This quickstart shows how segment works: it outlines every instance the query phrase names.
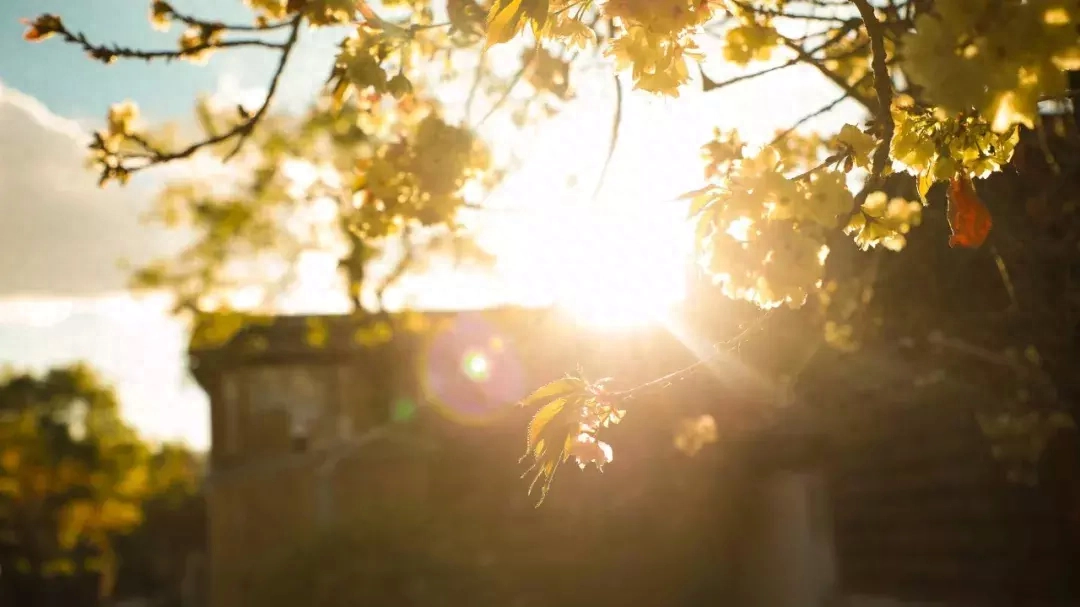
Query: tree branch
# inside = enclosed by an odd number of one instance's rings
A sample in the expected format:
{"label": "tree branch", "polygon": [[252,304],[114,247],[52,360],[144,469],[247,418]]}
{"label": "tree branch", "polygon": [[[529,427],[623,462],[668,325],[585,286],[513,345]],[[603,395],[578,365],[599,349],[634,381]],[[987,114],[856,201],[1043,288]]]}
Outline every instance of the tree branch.
{"label": "tree branch", "polygon": [[302,17],[295,18],[278,64],[276,68],[263,103],[254,115],[237,130],[238,140],[233,150],[223,158],[223,162],[227,162],[238,153],[256,126],[266,114],[275,95],[286,65],[298,39]]}
{"label": "tree branch", "polygon": [[[191,144],[177,151],[164,151],[154,146],[144,138],[136,134],[127,134],[127,139],[137,144],[144,149],[146,153],[136,153],[116,154],[120,161],[116,166],[105,166],[102,182],[114,175],[128,175],[151,166],[187,158],[204,148],[237,138],[235,147],[223,157],[223,162],[228,162],[240,151],[244,143],[267,113],[279,86],[283,72],[297,41],[303,18],[298,15],[292,20],[289,37],[281,46],[282,52],[263,103],[255,113],[226,131]],[[92,149],[100,149],[107,152],[105,145],[99,136],[91,145]],[[122,164],[125,159],[145,160],[144,164],[130,166]]]}
{"label": "tree branch", "polygon": [[250,25],[228,24],[218,21],[211,21],[199,19],[190,15],[176,11],[174,7],[166,3],[168,10],[168,14],[174,19],[187,25],[198,27],[205,27],[223,30],[255,32],[263,32],[272,31],[289,27],[292,23],[292,19],[274,23],[270,23],[259,25]]}
{"label": "tree branch", "polygon": [[206,51],[228,48],[249,47],[258,47],[279,50],[285,50],[286,44],[257,39],[244,39],[220,41],[206,41],[190,47],[174,50],[142,50],[117,45],[111,46],[93,44],[82,32],[74,32],[62,25],[54,32],[65,41],[79,46],[92,58],[109,64],[119,58],[145,60],[143,61],[163,60],[167,61],[196,56]]}
{"label": "tree branch", "polygon": [[789,48],[797,53],[799,61],[807,64],[818,70],[821,74],[847,93],[851,97],[867,108],[873,108],[874,104],[873,100],[867,97],[860,92],[852,85],[835,73],[831,71],[798,44],[791,39],[781,36],[782,42]]}
{"label": "tree branch", "polygon": [[[789,42],[788,46],[797,52],[797,56],[783,63],[751,73],[742,74],[720,82],[715,82],[708,78],[699,66],[703,80],[703,91],[708,92],[720,89],[736,83],[766,75],[772,72],[778,71],[802,62],[813,61],[812,55],[830,47],[838,42],[856,26],[857,21],[849,21],[833,35],[816,47],[808,51],[797,45],[794,40],[784,39]],[[715,37],[719,34],[709,33]]]}
{"label": "tree branch", "polygon": [[703,79],[703,91],[708,92],[718,90],[737,83],[766,75],[770,73],[784,69],[798,63],[800,59],[796,58],[780,64],[763,69],[756,72],[746,73],[718,82],[711,80],[704,72],[703,68],[698,67]]}
{"label": "tree branch", "polygon": [[[850,93],[845,92],[841,95],[829,103],[812,112],[805,115],[799,119],[788,128],[777,135],[768,145],[771,146],[777,144],[807,122],[832,110],[841,103],[851,97]],[[856,86],[862,83],[866,76],[857,82]]]}
{"label": "tree branch", "polygon": [[474,78],[465,103],[464,116],[464,120],[468,123],[470,116],[474,101],[484,74],[486,58],[488,47],[484,46],[480,52]]}
{"label": "tree branch", "polygon": [[825,168],[839,163],[849,156],[849,152],[844,151],[831,155],[817,165],[791,178],[790,181],[801,181],[809,178],[816,172]]}
{"label": "tree branch", "polygon": [[402,257],[400,258],[391,271],[382,281],[376,290],[376,297],[380,311],[385,311],[384,295],[386,290],[394,284],[407,272],[414,261],[415,255],[415,248],[412,238],[411,230],[407,224],[401,233],[401,241],[403,249]]}
{"label": "tree branch", "polygon": [[[797,21],[811,21],[841,23],[848,20],[840,16],[829,16],[810,14],[789,13],[779,10],[753,6],[753,5],[736,0],[729,0],[734,4],[741,9],[754,14],[768,17],[789,19]],[[840,4],[829,7],[832,8],[839,8],[845,6]]]}
{"label": "tree branch", "polygon": [[508,99],[512,91],[532,64],[533,60],[531,56],[512,77],[506,88],[501,95],[492,106],[484,115],[477,124],[477,128],[484,124]]}
{"label": "tree branch", "polygon": [[891,142],[895,127],[891,113],[893,86],[888,69],[884,41],[884,30],[868,0],[852,0],[861,16],[870,39],[872,54],[871,60],[877,103],[875,110],[875,126],[881,140],[873,156],[871,177],[866,187],[880,180],[888,164]]}

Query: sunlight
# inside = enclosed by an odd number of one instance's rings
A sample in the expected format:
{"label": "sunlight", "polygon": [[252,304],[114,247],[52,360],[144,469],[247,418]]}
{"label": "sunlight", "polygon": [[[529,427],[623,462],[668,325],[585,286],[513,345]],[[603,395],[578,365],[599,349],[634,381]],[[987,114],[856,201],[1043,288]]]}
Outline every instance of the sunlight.
{"label": "sunlight", "polygon": [[496,271],[508,300],[561,307],[582,324],[593,328],[621,330],[664,321],[672,308],[685,299],[692,258],[693,229],[686,216],[687,204],[674,199],[699,184],[698,146],[688,139],[689,129],[704,120],[698,112],[679,113],[670,105],[632,94],[624,100],[623,127],[599,194],[593,195],[607,155],[610,136],[610,90],[602,90],[576,101],[574,111],[562,114],[526,136],[530,144],[522,168],[510,177],[493,200],[504,203],[500,218],[484,217],[480,242],[498,257]]}
{"label": "sunlight", "polygon": [[528,213],[528,219],[519,218],[517,230],[501,230],[489,237],[499,257],[499,267],[524,286],[534,299],[542,299],[570,312],[579,322],[599,328],[627,328],[650,323],[665,316],[667,311],[684,299],[691,240],[677,205],[664,210],[660,204],[617,209],[548,204]]}
{"label": "sunlight", "polygon": [[686,205],[673,199],[699,181],[694,161],[699,153],[695,145],[679,145],[684,118],[675,116],[670,108],[654,106],[636,98],[628,99],[619,144],[598,196],[593,194],[607,154],[610,125],[610,100],[599,97],[577,100],[574,112],[565,113],[524,137],[528,144],[523,165],[502,186],[491,202],[500,211],[484,214],[476,223],[479,243],[496,256],[497,290],[502,301],[532,305],[553,305],[568,312],[576,321],[593,328],[619,330],[660,322],[685,298],[692,250],[692,228],[686,220]]}

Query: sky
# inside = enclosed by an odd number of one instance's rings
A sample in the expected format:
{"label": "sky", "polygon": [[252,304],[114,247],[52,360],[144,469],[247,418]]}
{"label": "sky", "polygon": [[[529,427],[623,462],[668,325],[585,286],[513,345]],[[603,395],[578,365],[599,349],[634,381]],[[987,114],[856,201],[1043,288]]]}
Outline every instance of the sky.
{"label": "sky", "polygon": [[[146,21],[149,1],[131,0],[5,0],[0,3],[0,259],[0,365],[39,370],[84,359],[116,386],[125,416],[152,440],[180,440],[200,449],[209,445],[208,399],[186,371],[187,328],[168,313],[167,297],[134,297],[124,291],[127,275],[119,262],[139,263],[167,253],[182,241],[179,235],[140,223],[157,190],[171,178],[207,174],[216,168],[195,163],[141,174],[126,187],[99,188],[85,164],[88,134],[101,125],[109,104],[126,99],[136,102],[149,120],[183,120],[198,93],[234,98],[256,94],[266,86],[273,56],[241,49],[215,55],[207,65],[126,63],[107,66],[90,61],[79,50],[53,39],[36,45],[23,42],[21,19],[52,11],[93,40],[147,48],[172,48],[179,32],[155,33]],[[608,143],[614,97],[610,78],[582,79],[577,99],[558,118],[508,139],[525,161],[491,199],[493,206],[513,206],[527,213],[496,213],[481,219],[482,241],[502,254],[494,278],[443,274],[403,282],[408,302],[419,307],[458,304],[465,307],[535,301],[553,293],[571,300],[599,282],[619,301],[644,296],[655,290],[631,269],[678,263],[685,250],[678,194],[701,186],[699,150],[715,126],[740,128],[760,140],[776,128],[831,100],[836,94],[806,74],[787,70],[718,94],[688,93],[674,100],[637,93],[627,94],[619,143],[600,197],[590,198]],[[306,32],[283,80],[275,110],[294,111],[303,108],[328,72],[338,32]],[[173,3],[186,12],[245,22],[249,14],[239,0],[186,0]],[[598,317],[613,318],[618,309],[598,307],[594,298],[574,304]],[[719,80],[731,70],[710,66],[710,76]]]}

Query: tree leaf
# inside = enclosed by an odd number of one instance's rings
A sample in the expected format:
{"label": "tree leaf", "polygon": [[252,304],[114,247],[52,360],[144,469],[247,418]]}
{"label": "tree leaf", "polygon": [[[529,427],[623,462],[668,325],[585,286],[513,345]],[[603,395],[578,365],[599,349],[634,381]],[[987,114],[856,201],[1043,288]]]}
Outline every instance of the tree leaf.
{"label": "tree leaf", "polygon": [[696,192],[697,195],[693,197],[689,206],[688,217],[692,218],[696,216],[711,205],[715,201],[715,197],[710,195],[709,188]]}
{"label": "tree leaf", "polygon": [[566,377],[547,384],[538,389],[520,402],[518,406],[527,407],[538,404],[545,399],[553,399],[557,397],[565,395],[577,390],[584,390],[585,384],[580,378]]}
{"label": "tree leaf", "polygon": [[952,232],[949,243],[951,247],[960,246],[970,248],[977,248],[981,246],[987,237],[992,227],[992,218],[987,208],[978,196],[970,179],[967,175],[961,174],[951,180],[948,195],[948,217],[950,228]]}
{"label": "tree leaf", "polygon": [[536,457],[542,454],[534,450],[538,448],[542,448],[541,442],[544,431],[552,421],[562,413],[567,402],[567,398],[559,398],[550,402],[538,410],[531,420],[528,427],[527,444],[529,450],[533,452]]}
{"label": "tree leaf", "polygon": [[935,180],[931,170],[927,169],[920,173],[917,179],[917,188],[921,199],[925,204],[927,193],[934,183]]}
{"label": "tree leaf", "polygon": [[532,22],[535,30],[540,32],[547,20],[549,0],[495,0],[489,12],[488,17],[487,45],[491,46],[510,41],[522,29],[527,21]]}

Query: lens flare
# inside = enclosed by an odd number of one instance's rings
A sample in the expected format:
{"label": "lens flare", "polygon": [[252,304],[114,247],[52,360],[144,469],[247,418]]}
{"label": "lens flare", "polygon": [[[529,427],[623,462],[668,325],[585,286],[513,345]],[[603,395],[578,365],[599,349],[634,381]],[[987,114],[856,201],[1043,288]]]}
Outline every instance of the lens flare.
{"label": "lens flare", "polygon": [[511,341],[491,322],[480,313],[471,314],[465,313],[454,318],[432,336],[425,349],[421,371],[425,399],[446,416],[461,423],[482,423],[491,419],[494,414],[521,399],[528,391],[523,368]]}
{"label": "lens flare", "polygon": [[464,359],[463,366],[464,373],[471,379],[476,382],[480,382],[487,381],[490,376],[490,364],[487,358],[482,352],[476,351],[472,351],[467,353]]}
{"label": "lens flare", "polygon": [[417,409],[416,403],[407,397],[400,397],[393,402],[391,409],[391,421],[398,423],[408,422],[415,416]]}

